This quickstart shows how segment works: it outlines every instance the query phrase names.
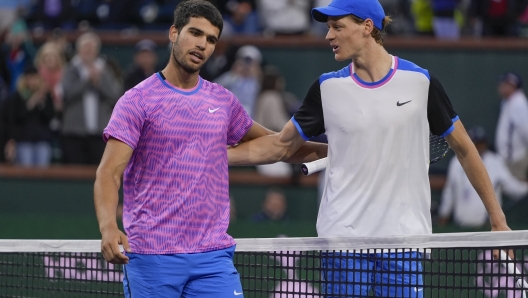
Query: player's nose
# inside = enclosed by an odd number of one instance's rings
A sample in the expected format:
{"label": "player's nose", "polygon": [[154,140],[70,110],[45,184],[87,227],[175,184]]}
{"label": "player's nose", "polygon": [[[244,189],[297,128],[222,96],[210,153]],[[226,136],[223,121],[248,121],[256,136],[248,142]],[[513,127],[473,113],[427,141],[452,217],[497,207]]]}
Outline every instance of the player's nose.
{"label": "player's nose", "polygon": [[199,38],[196,43],[196,47],[202,51],[204,51],[206,47],[207,43],[207,39],[205,38]]}
{"label": "player's nose", "polygon": [[328,31],[325,37],[326,40],[330,40],[329,41],[334,39],[335,37],[335,36],[332,31],[332,29],[328,29]]}

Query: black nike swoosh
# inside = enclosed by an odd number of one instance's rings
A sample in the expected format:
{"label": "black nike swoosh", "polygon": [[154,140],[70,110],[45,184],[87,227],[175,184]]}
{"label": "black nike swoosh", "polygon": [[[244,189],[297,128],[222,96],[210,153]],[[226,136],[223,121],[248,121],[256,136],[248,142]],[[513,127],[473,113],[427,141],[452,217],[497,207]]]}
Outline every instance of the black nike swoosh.
{"label": "black nike swoosh", "polygon": [[401,106],[408,103],[412,101],[413,100],[409,100],[409,101],[401,103],[399,101],[397,102],[397,106]]}

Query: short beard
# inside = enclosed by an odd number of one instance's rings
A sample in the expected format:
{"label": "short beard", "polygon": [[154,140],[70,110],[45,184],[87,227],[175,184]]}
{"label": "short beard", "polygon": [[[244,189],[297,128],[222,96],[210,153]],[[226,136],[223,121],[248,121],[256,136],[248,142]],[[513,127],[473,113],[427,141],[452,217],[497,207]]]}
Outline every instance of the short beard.
{"label": "short beard", "polygon": [[182,57],[185,55],[180,51],[180,47],[175,46],[179,39],[179,35],[178,38],[172,45],[172,56],[175,66],[182,69],[187,73],[189,74],[193,74],[200,71],[200,67],[194,67],[186,63],[183,58],[179,59],[178,57]]}

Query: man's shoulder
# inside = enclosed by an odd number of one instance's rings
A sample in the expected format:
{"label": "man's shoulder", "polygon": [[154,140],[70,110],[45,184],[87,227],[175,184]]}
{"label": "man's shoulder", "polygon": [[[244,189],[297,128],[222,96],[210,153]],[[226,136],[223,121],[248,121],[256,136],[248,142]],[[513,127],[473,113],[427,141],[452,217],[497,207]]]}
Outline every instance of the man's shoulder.
{"label": "man's shoulder", "polygon": [[125,90],[125,94],[121,97],[130,99],[134,98],[137,100],[144,101],[141,99],[152,97],[155,93],[156,89],[160,87],[159,81],[156,77],[156,73],[148,77],[129,89]]}
{"label": "man's shoulder", "polygon": [[154,73],[154,74],[146,78],[130,89],[135,89],[137,92],[142,93],[148,90],[152,90],[153,88],[157,88],[160,86],[159,81],[157,77],[157,73]]}
{"label": "man's shoulder", "polygon": [[235,96],[232,92],[223,86],[221,84],[209,81],[202,78],[203,83],[202,84],[202,89],[201,87],[202,92],[207,92],[212,94],[216,96],[225,97],[230,97]]}
{"label": "man's shoulder", "polygon": [[514,109],[528,109],[528,100],[525,94],[522,90],[516,92],[511,96],[510,103],[513,108],[514,106]]}
{"label": "man's shoulder", "polygon": [[348,77],[351,75],[350,64],[346,66],[339,70],[325,73],[322,74],[319,79],[319,83],[321,84],[325,81],[331,79],[335,79]]}
{"label": "man's shoulder", "polygon": [[424,75],[429,79],[430,79],[430,75],[428,70],[419,66],[413,62],[397,57],[398,61],[397,70],[415,72],[415,73],[419,73]]}

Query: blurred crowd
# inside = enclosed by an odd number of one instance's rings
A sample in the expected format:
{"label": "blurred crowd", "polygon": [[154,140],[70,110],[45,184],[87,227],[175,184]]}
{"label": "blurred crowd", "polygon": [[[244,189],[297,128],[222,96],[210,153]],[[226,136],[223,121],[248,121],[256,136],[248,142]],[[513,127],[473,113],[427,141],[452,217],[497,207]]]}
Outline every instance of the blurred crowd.
{"label": "blurred crowd", "polygon": [[[38,47],[33,44],[28,24],[23,18],[14,20],[1,41],[0,52],[0,149],[0,161],[27,167],[46,167],[53,163],[97,165],[101,159],[105,144],[102,139],[102,131],[108,122],[116,102],[125,92],[162,68],[168,62],[158,57],[158,46],[153,40],[145,39],[135,43],[133,61],[122,68],[115,58],[101,53],[101,40],[95,30],[86,30],[72,43],[67,40],[62,31],[53,31],[48,40]],[[236,48],[220,41],[214,54],[206,63],[200,73],[203,78],[221,84],[235,94],[249,114],[268,128],[279,131],[290,118],[299,105],[299,100],[285,89],[285,81],[279,68],[265,64],[260,50],[251,44]],[[259,167],[260,173],[276,176],[289,176],[292,172],[291,165],[280,164]]]}
{"label": "blurred crowd", "polygon": [[[474,36],[521,36],[528,37],[528,0],[380,0],[386,13],[395,20],[388,34],[415,35],[433,35],[439,38],[455,39],[465,35]],[[65,30],[76,30],[90,28],[101,30],[165,30],[172,24],[174,7],[182,0],[131,0],[127,1],[109,0],[5,0],[0,2],[0,30],[7,28],[20,16],[26,20],[30,29],[36,32],[58,28]],[[327,26],[311,21],[310,8],[328,5],[332,0],[211,0],[218,8],[224,16],[224,35],[235,35],[239,34],[272,36],[277,35],[325,35]]]}
{"label": "blurred crowd", "polygon": [[106,126],[115,103],[123,93],[123,83],[116,65],[100,54],[101,42],[97,34],[91,32],[81,35],[77,40],[74,48],[61,36],[54,36],[37,49],[33,45],[23,21],[19,20],[14,23],[1,48],[0,57],[1,72],[0,77],[0,146],[4,148],[2,156],[5,161],[24,166],[48,166],[53,161],[66,163],[85,164],[98,164],[105,146],[101,138],[102,129]]}

